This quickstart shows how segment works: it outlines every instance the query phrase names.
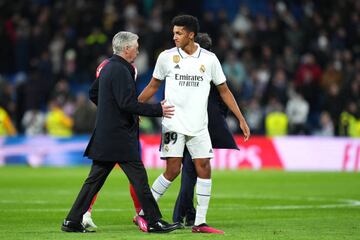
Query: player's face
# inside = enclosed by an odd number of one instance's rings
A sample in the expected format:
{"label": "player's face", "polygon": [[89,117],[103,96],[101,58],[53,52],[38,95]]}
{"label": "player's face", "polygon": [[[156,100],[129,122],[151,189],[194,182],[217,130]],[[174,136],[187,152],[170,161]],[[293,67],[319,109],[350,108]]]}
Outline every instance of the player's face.
{"label": "player's face", "polygon": [[174,26],[173,29],[173,39],[175,43],[176,47],[180,48],[184,49],[183,48],[189,44],[193,35],[193,33],[192,32],[188,32],[184,27],[180,26]]}
{"label": "player's face", "polygon": [[135,43],[129,46],[127,46],[127,52],[128,58],[131,64],[132,63],[135,61],[135,60],[139,52],[138,49],[139,46],[137,40]]}

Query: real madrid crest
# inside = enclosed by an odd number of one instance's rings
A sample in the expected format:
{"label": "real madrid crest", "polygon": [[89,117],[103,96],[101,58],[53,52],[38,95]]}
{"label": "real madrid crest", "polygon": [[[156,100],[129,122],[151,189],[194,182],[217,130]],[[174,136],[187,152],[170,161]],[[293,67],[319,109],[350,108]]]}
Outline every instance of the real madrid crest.
{"label": "real madrid crest", "polygon": [[204,71],[206,70],[204,65],[202,64],[200,67],[200,72],[202,73],[206,72]]}
{"label": "real madrid crest", "polygon": [[174,55],[173,58],[173,62],[177,64],[178,63],[180,62],[180,56],[178,55]]}
{"label": "real madrid crest", "polygon": [[165,144],[164,149],[167,153],[169,151],[169,147],[166,145]]}

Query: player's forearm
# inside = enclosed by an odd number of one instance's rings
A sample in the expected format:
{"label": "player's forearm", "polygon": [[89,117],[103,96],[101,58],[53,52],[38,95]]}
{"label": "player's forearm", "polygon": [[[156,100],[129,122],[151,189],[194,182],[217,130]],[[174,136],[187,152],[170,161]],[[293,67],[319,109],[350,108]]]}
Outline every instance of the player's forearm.
{"label": "player's forearm", "polygon": [[144,89],[138,97],[138,101],[141,102],[146,102],[156,93],[160,86],[160,81],[153,78],[152,79],[150,82]]}
{"label": "player's forearm", "polygon": [[146,102],[155,94],[157,90],[154,87],[150,86],[146,86],[145,88],[138,97],[138,101],[141,102]]}
{"label": "player's forearm", "polygon": [[227,106],[230,110],[235,116],[238,120],[239,122],[244,121],[244,118],[232,93],[228,90],[228,91],[221,92],[220,95],[222,99]]}

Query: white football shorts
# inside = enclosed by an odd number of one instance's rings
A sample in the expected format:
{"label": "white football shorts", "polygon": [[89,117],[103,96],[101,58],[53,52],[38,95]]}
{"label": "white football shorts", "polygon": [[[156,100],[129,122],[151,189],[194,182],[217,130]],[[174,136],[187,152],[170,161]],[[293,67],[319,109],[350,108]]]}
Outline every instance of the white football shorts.
{"label": "white football shorts", "polygon": [[184,149],[186,144],[187,148],[192,158],[192,159],[205,158],[213,158],[214,154],[213,153],[212,145],[209,133],[207,129],[197,136],[189,136],[179,133],[170,131],[166,127],[162,126],[162,137],[161,150],[160,155],[162,159],[169,157],[183,157]]}

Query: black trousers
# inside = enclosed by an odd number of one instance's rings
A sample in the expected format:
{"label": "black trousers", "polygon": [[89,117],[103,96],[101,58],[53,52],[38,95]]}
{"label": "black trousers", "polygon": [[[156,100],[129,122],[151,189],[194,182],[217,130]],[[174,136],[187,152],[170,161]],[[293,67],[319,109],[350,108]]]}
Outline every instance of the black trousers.
{"label": "black trousers", "polygon": [[194,194],[194,188],[196,184],[197,179],[197,175],[195,167],[191,157],[187,149],[185,149],[183,160],[183,164],[181,176],[181,184],[179,194],[177,198],[173,212],[173,222],[182,222],[185,218],[195,220],[195,216],[196,212],[193,202]]}
{"label": "black trousers", "polygon": [[158,221],[162,216],[156,201],[154,199],[149,186],[147,174],[142,161],[116,162],[95,161],[94,159],[90,172],[81,189],[66,219],[77,222],[81,222],[83,215],[88,209],[95,194],[98,193],[115,164],[118,163],[126,175],[129,181],[133,186],[143,209],[145,215],[145,219],[150,223]]}

